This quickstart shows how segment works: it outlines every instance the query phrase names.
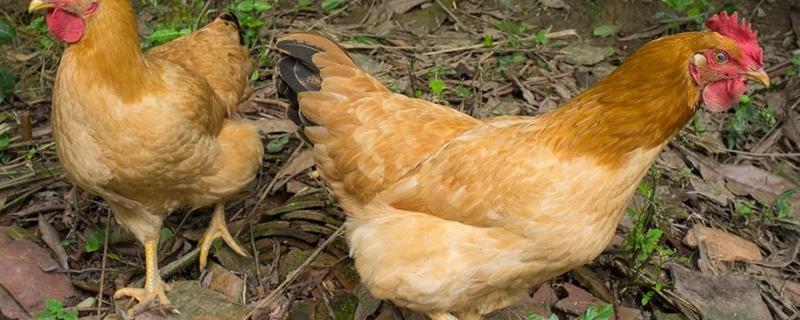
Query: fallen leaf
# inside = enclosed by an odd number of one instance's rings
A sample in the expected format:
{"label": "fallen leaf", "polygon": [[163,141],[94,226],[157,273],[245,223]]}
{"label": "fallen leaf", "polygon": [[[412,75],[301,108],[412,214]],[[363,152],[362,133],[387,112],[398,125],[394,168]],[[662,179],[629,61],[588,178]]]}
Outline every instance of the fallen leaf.
{"label": "fallen leaf", "polygon": [[532,297],[531,306],[531,311],[535,314],[544,317],[549,317],[552,313],[552,307],[558,302],[558,298],[555,292],[552,288],[549,283],[543,283],[535,292]]}
{"label": "fallen leaf", "polygon": [[296,129],[296,125],[291,121],[287,119],[275,119],[263,118],[265,119],[260,119],[253,122],[260,133],[264,134],[277,133],[285,133],[294,132]]}
{"label": "fallen leaf", "polygon": [[69,269],[68,260],[68,256],[65,250],[61,244],[61,240],[58,233],[52,225],[44,218],[40,214],[38,221],[39,229],[42,234],[42,239],[55,254],[58,259],[59,264],[62,269]]}
{"label": "fallen leaf", "polygon": [[305,149],[288,160],[280,170],[279,170],[274,179],[274,184],[270,187],[270,191],[272,192],[282,187],[294,177],[310,168],[314,165],[313,152],[309,149]]}
{"label": "fallen leaf", "polygon": [[356,290],[356,295],[358,302],[354,315],[353,320],[365,320],[374,314],[375,314],[381,305],[381,301],[373,297],[364,286],[359,286]]}
{"label": "fallen leaf", "polygon": [[620,27],[616,25],[612,25],[608,24],[610,25],[602,25],[594,28],[593,31],[593,36],[605,38],[610,36],[615,35],[619,32],[620,28]]}
{"label": "fallen leaf", "polygon": [[[44,299],[51,299],[62,300],[76,295],[67,276],[59,273],[45,273],[42,269],[58,268],[57,262],[52,259],[47,251],[34,243],[27,240],[14,240],[6,235],[7,227],[0,227],[0,279],[0,284],[28,314],[34,315],[42,311]],[[26,314],[19,314],[17,310],[3,303],[0,306],[0,313],[11,318],[27,318]]]}
{"label": "fallen leaf", "polygon": [[594,46],[580,42],[576,42],[561,49],[560,52],[565,55],[566,61],[573,64],[588,65],[593,65],[602,61],[615,53],[615,49],[609,46],[597,47],[599,46]]}
{"label": "fallen leaf", "polygon": [[569,9],[570,7],[565,1],[561,0],[540,0],[541,3],[546,7],[556,9]]}
{"label": "fallen leaf", "polygon": [[567,291],[568,297],[557,302],[555,306],[558,310],[571,314],[576,315],[582,314],[585,310],[594,305],[603,305],[607,303],[593,296],[588,292],[583,289],[568,283],[566,283],[561,286]]}
{"label": "fallen leaf", "polygon": [[[751,165],[721,165],[717,171],[726,179],[728,188],[737,195],[750,195],[762,202],[768,204],[772,204],[783,193],[788,190],[798,190],[798,186],[787,180],[781,177],[764,170]],[[796,193],[788,199],[794,208],[800,207],[800,194]]]}
{"label": "fallen leaf", "polygon": [[708,275],[688,269],[673,263],[670,268],[675,282],[675,293],[696,307],[699,311],[703,319],[737,319],[766,320],[772,319],[770,312],[761,297],[761,292],[757,283],[750,278],[728,274],[716,276]]}
{"label": "fallen leaf", "polygon": [[244,284],[241,278],[232,272],[214,263],[210,265],[208,276],[210,278],[208,288],[225,295],[230,301],[240,303]]}
{"label": "fallen leaf", "polygon": [[701,245],[705,247],[707,253],[710,258],[716,261],[759,261],[763,260],[759,247],[754,243],[722,230],[710,228],[696,223],[687,233],[683,240],[686,245],[695,248]]}

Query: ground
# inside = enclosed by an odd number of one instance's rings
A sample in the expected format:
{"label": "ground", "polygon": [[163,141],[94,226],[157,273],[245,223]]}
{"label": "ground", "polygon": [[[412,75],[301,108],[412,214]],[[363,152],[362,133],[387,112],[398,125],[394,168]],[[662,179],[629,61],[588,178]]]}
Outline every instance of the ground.
{"label": "ground", "polygon": [[[169,298],[183,311],[182,318],[236,319],[253,309],[255,319],[420,319],[419,315],[372,299],[360,286],[340,232],[344,216],[313,168],[307,149],[293,134],[293,127],[283,116],[287,102],[276,95],[272,79],[277,54],[270,49],[276,37],[290,30],[320,31],[342,42],[362,67],[398,92],[439,102],[478,117],[513,114],[536,115],[552,109],[606,75],[642,44],[664,34],[701,29],[703,18],[725,8],[751,18],[765,49],[765,63],[774,85],[768,91],[753,87],[737,108],[721,115],[701,111],[665,150],[641,185],[608,249],[590,264],[532,289],[531,298],[491,317],[518,319],[559,318],[610,319],[606,312],[612,305],[619,319],[795,319],[800,313],[800,265],[798,261],[800,158],[798,119],[800,60],[800,10],[797,1],[630,0],[626,1],[522,0],[440,0],[346,1],[188,0],[167,2],[134,0],[144,47],[154,46],[201,26],[221,10],[234,10],[246,28],[246,41],[259,65],[252,77],[253,95],[239,110],[260,125],[268,151],[259,177],[228,208],[229,226],[256,258],[240,258],[221,244],[214,249],[210,271],[198,271],[195,247],[210,217],[210,208],[187,215],[181,210],[167,219],[160,248],[160,264],[165,280],[177,283]],[[71,186],[58,165],[48,119],[52,82],[63,46],[48,38],[42,19],[26,13],[25,1],[0,0],[0,170],[0,311],[5,317],[63,319],[117,317],[124,304],[110,298],[115,289],[141,280],[143,269],[141,246],[111,218],[103,200]]]}

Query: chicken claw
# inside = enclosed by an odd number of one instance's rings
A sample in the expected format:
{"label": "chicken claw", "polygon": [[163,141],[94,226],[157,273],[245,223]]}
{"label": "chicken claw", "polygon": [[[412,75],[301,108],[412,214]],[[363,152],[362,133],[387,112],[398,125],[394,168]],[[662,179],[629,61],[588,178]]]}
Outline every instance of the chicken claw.
{"label": "chicken claw", "polygon": [[138,301],[137,305],[128,311],[130,315],[134,316],[144,311],[157,304],[163,306],[168,310],[174,313],[178,313],[171,304],[165,292],[171,290],[171,286],[163,282],[159,274],[156,263],[157,259],[157,239],[145,243],[145,255],[146,271],[144,288],[124,288],[117,290],[114,294],[114,299],[119,299],[123,297],[130,297]]}
{"label": "chicken claw", "polygon": [[245,256],[249,256],[234,239],[229,232],[225,222],[224,209],[224,203],[218,203],[215,208],[215,210],[208,228],[200,241],[200,255],[199,259],[200,269],[203,270],[207,264],[207,259],[210,248],[216,238],[222,238],[227,245],[234,251],[240,255]]}

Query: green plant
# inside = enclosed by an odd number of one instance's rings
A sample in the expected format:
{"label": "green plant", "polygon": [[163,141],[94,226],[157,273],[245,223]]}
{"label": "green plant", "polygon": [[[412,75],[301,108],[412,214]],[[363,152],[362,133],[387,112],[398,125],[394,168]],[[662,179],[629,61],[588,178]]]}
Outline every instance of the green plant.
{"label": "green plant", "polygon": [[527,315],[526,320],[559,320],[557,316],[554,314],[550,314],[552,315],[548,318],[545,318],[541,316],[534,314],[531,312],[529,312],[528,317]]}
{"label": "green plant", "polygon": [[547,37],[547,33],[548,33],[546,29],[540,29],[535,35],[533,39],[534,44],[539,45],[546,46],[549,42],[549,38]]}
{"label": "green plant", "polygon": [[742,201],[736,200],[734,203],[734,210],[735,216],[740,217],[749,217],[752,213],[754,205],[755,204],[751,201]]}
{"label": "green plant", "polygon": [[500,30],[506,33],[507,35],[506,41],[508,45],[512,47],[516,47],[519,43],[521,38],[525,36],[531,27],[531,25],[523,22],[517,22],[505,20],[496,20],[491,23],[495,28]]}
{"label": "green plant", "polygon": [[44,16],[38,16],[32,20],[28,25],[23,28],[28,32],[37,36],[38,49],[42,50],[56,47],[56,42],[50,37],[48,29],[45,20]]}
{"label": "green plant", "polygon": [[285,146],[289,141],[290,135],[289,133],[284,133],[279,135],[273,139],[267,144],[266,149],[267,153],[277,153],[283,150]]}
{"label": "green plant", "polygon": [[[633,219],[633,227],[624,238],[624,246],[634,270],[640,270],[643,266],[651,264],[660,269],[670,258],[674,256],[677,250],[660,244],[664,231],[657,227],[651,227],[652,220],[662,206],[661,202],[656,196],[656,187],[660,174],[654,169],[651,173],[653,180],[652,184],[644,179],[640,184],[638,190],[644,202],[641,207],[629,208],[625,212]],[[643,294],[641,302],[643,306],[649,303],[656,292],[660,292],[663,285],[657,278],[651,289]]]}
{"label": "green plant", "polygon": [[773,204],[771,209],[775,217],[780,219],[784,219],[789,218],[792,214],[792,206],[790,202],[789,203],[789,198],[795,194],[796,190],[793,189],[789,189],[780,194],[776,199]]}
{"label": "green plant", "polygon": [[728,148],[734,148],[738,142],[752,132],[768,132],[777,122],[774,115],[774,109],[768,106],[761,108],[756,108],[752,106],[752,98],[748,95],[743,95],[734,111],[734,115],[729,120],[725,134],[726,144]]}
{"label": "green plant", "polygon": [[455,73],[451,69],[440,66],[437,66],[428,71],[429,75],[428,87],[431,91],[436,97],[441,97],[446,87],[444,80],[440,78],[442,75],[451,74]]}
{"label": "green plant", "polygon": [[16,86],[16,78],[11,70],[0,64],[0,102],[2,102],[12,95]]}
{"label": "green plant", "polygon": [[16,34],[16,30],[8,21],[3,18],[0,18],[0,45],[4,45],[9,43],[15,38]]}
{"label": "green plant", "polygon": [[666,5],[678,12],[694,19],[695,22],[699,24],[703,22],[705,17],[711,12],[715,12],[716,8],[710,0],[662,0]]}
{"label": "green plant", "polygon": [[95,228],[89,233],[86,239],[84,247],[85,252],[90,253],[97,251],[102,247],[105,237],[105,236],[102,230]]}
{"label": "green plant", "polygon": [[321,8],[324,12],[329,14],[338,9],[344,4],[344,0],[323,0],[321,4]]}
{"label": "green plant", "polygon": [[582,313],[576,320],[611,320],[613,317],[613,306],[609,304],[605,305],[595,305],[591,306],[585,310],[583,314]]}
{"label": "green plant", "polygon": [[44,303],[46,310],[36,315],[35,320],[78,320],[78,312],[74,310],[66,310],[62,302],[58,300],[52,299],[46,299]]}
{"label": "green plant", "polygon": [[239,1],[234,1],[230,4],[231,10],[238,16],[244,35],[246,45],[252,45],[255,41],[257,39],[259,30],[265,25],[266,21],[264,17],[264,13],[270,11],[277,4],[277,0],[272,1],[262,0],[237,0]]}
{"label": "green plant", "polygon": [[788,77],[794,77],[800,75],[800,57],[796,57],[791,60],[791,66],[785,70],[784,74]]}

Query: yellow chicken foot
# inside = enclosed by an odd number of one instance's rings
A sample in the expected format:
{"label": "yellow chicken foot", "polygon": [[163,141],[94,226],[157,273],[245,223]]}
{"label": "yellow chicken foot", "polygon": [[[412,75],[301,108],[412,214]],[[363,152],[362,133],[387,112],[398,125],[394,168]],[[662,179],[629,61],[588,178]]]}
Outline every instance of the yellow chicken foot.
{"label": "yellow chicken foot", "polygon": [[157,266],[157,250],[158,240],[157,239],[144,243],[146,268],[145,283],[144,288],[123,288],[116,291],[114,295],[115,300],[124,297],[130,297],[140,302],[137,306],[129,311],[130,315],[135,315],[147,309],[155,303],[165,306],[170,306],[171,304],[165,293],[172,288],[163,282],[160,276]]}
{"label": "yellow chicken foot", "polygon": [[222,238],[229,247],[237,253],[243,256],[249,256],[233,238],[228,230],[225,222],[224,207],[224,203],[217,203],[210,224],[199,243],[200,247],[200,254],[199,261],[201,270],[204,269],[207,264],[207,259],[210,248],[216,238]]}

